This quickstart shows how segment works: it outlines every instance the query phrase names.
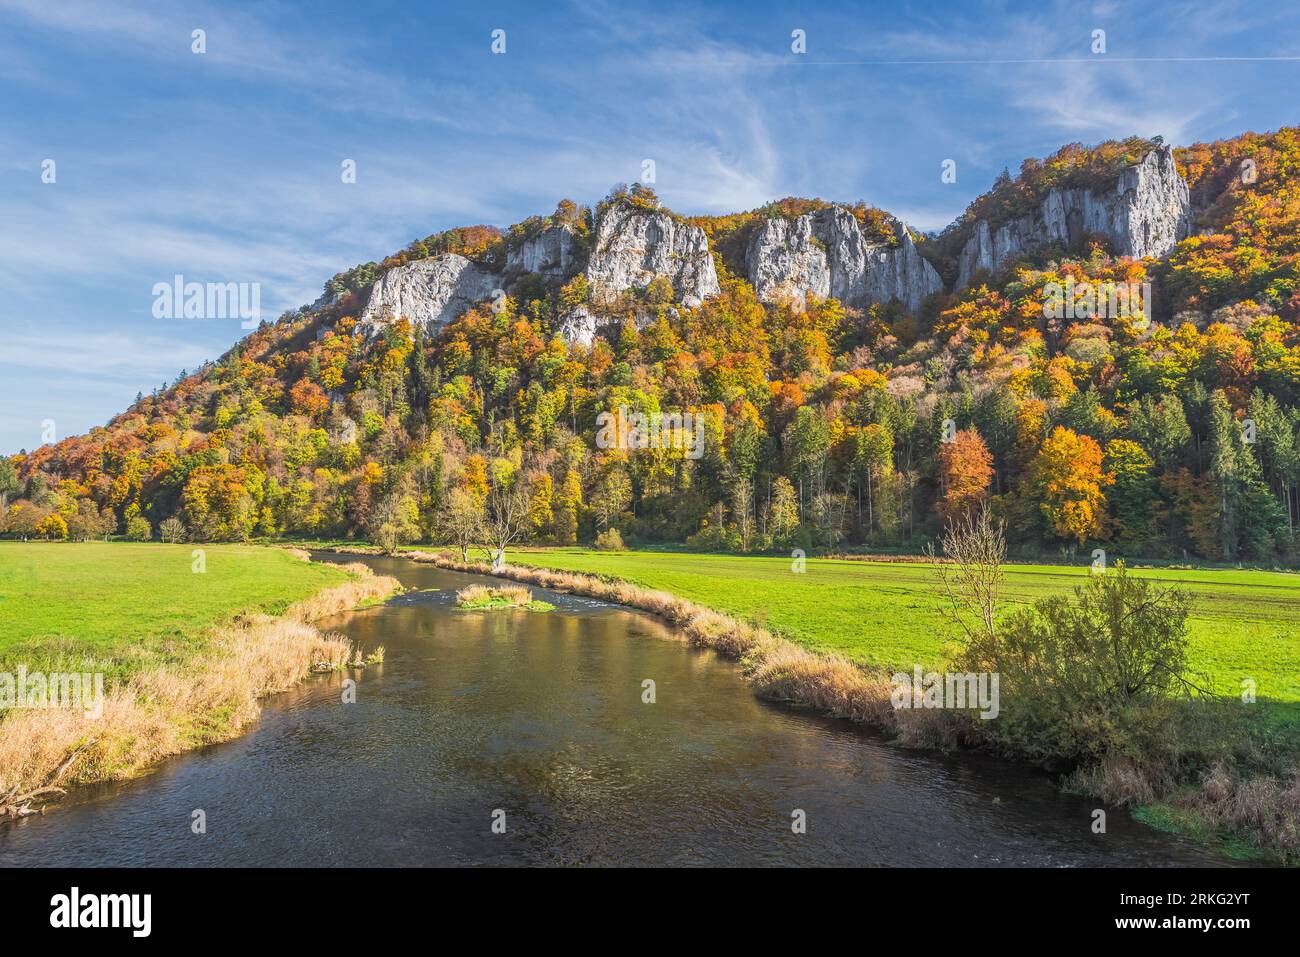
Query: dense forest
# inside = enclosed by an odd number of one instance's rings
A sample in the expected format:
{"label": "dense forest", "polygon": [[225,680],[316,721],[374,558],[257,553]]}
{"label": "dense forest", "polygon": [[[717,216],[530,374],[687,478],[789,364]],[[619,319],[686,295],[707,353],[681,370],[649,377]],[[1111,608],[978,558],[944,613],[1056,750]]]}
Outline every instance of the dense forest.
{"label": "dense forest", "polygon": [[[1117,258],[1100,238],[1017,262],[909,313],[896,302],[854,311],[831,299],[798,303],[761,303],[736,266],[747,229],[764,217],[796,215],[824,204],[790,198],[749,213],[692,219],[709,237],[723,293],[691,309],[675,303],[670,283],[597,298],[581,274],[560,285],[524,275],[505,299],[475,307],[436,331],[398,321],[374,332],[358,322],[371,286],[389,268],[446,251],[497,262],[512,243],[553,221],[566,222],[588,243],[593,212],[572,202],[508,230],[472,226],[432,236],[385,260],[340,273],[317,304],[265,323],[219,360],[138,401],[103,428],[0,461],[0,533],[10,537],[236,540],[262,536],[452,542],[480,539],[575,543],[616,529],[627,542],[675,542],[716,550],[921,548],[948,520],[989,502],[1018,554],[1050,556],[1101,547],[1126,555],[1176,560],[1285,561],[1296,557],[1300,474],[1300,128],[1176,150],[1194,204],[1193,232],[1164,260]],[[1145,140],[1072,147],[1002,177],[947,234],[917,238],[919,249],[946,278],[953,274],[954,237],[976,216],[996,223],[1024,213],[1054,184],[1098,186],[1140,156]],[[594,440],[598,415],[621,408],[645,414],[688,411],[704,420],[701,456],[679,448],[601,449]],[[1140,315],[1053,317],[1048,293],[1063,284],[1149,283],[1154,295]],[[604,323],[590,348],[556,336],[560,315],[581,302]],[[865,230],[892,241],[887,214],[861,203],[850,207]],[[649,188],[618,188],[602,202],[659,205]]]}

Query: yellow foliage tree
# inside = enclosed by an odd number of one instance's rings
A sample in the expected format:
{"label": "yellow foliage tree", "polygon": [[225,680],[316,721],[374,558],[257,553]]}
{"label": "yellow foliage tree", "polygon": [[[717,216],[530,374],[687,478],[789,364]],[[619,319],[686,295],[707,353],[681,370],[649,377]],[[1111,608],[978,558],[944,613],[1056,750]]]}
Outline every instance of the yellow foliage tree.
{"label": "yellow foliage tree", "polygon": [[1114,476],[1102,470],[1103,453],[1097,442],[1089,436],[1079,434],[1058,425],[1044,443],[1031,466],[1031,477],[1041,500],[1041,508],[1056,534],[1063,538],[1075,538],[1081,545],[1090,537],[1104,537],[1106,523],[1106,499],[1103,489],[1114,483]]}

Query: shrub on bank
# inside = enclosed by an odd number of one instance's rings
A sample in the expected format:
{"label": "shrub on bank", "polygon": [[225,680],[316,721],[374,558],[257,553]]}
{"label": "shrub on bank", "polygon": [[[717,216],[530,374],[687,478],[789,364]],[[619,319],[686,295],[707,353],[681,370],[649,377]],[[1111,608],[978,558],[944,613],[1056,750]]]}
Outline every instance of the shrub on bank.
{"label": "shrub on bank", "polygon": [[962,665],[969,671],[989,670],[999,675],[1003,707],[999,720],[986,722],[985,735],[1000,745],[1030,756],[1094,762],[1108,755],[1163,760],[1181,712],[1177,700],[1198,692],[1187,670],[1187,597],[1181,592],[1146,579],[1133,578],[1121,562],[1108,573],[1094,576],[1073,590],[1073,597],[1051,596],[1012,613],[993,634],[981,633],[967,645]]}

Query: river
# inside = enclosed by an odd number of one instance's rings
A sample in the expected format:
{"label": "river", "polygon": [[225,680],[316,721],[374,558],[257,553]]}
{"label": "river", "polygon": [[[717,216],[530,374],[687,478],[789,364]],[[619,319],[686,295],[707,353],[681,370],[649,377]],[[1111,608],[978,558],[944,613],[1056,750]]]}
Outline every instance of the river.
{"label": "river", "polygon": [[[1108,809],[1106,834],[1092,833],[1094,801],[1063,794],[1047,774],[980,754],[946,755],[903,749],[857,726],[756,699],[732,662],[672,639],[670,628],[647,615],[587,599],[532,590],[557,606],[555,612],[457,610],[453,592],[478,578],[398,559],[372,558],[366,563],[416,589],[382,606],[341,615],[320,624],[370,647],[385,645],[385,663],[358,672],[355,703],[343,703],[343,675],[318,677],[268,701],[261,719],[246,736],[169,760],[139,780],[82,788],[49,814],[0,828],[0,866],[855,865],[878,866],[1116,866],[1224,864],[1216,854],[1130,820],[1122,810]],[[644,680],[654,680],[655,703],[643,702]],[[205,833],[194,833],[195,811],[202,811]]]}

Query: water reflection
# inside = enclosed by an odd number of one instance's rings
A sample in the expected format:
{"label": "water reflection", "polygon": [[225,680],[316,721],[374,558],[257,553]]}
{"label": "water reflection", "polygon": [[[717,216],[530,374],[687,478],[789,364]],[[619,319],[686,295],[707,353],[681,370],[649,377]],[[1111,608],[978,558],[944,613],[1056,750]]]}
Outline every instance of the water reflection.
{"label": "water reflection", "polygon": [[[255,731],[235,741],[173,760],[140,781],[87,789],[59,811],[0,831],[0,864],[255,865],[886,865],[1125,865],[1221,863],[1214,855],[1110,813],[1108,835],[1090,833],[1092,803],[1062,794],[1044,774],[977,755],[943,756],[902,750],[846,724],[758,701],[730,662],[688,648],[651,617],[571,596],[546,594],[556,612],[455,610],[454,591],[474,578],[397,560],[373,559],[369,563],[422,591],[324,623],[369,647],[386,645],[386,661],[359,674],[356,704],[341,704],[341,677],[320,678],[272,701]],[[206,810],[208,834],[190,833],[191,811]],[[806,811],[807,834],[791,833],[791,812]],[[642,704],[642,681],[656,681],[656,704]],[[506,834],[491,833],[492,812],[505,811]]]}

